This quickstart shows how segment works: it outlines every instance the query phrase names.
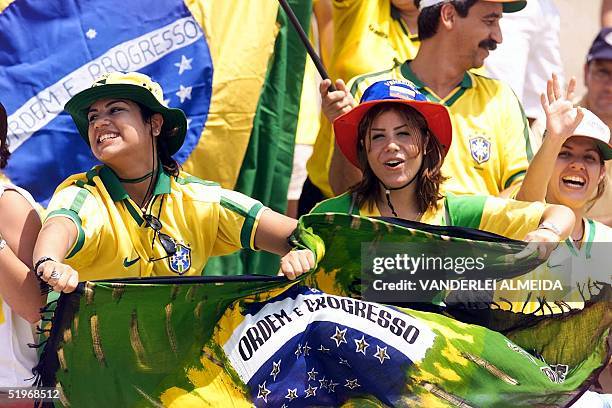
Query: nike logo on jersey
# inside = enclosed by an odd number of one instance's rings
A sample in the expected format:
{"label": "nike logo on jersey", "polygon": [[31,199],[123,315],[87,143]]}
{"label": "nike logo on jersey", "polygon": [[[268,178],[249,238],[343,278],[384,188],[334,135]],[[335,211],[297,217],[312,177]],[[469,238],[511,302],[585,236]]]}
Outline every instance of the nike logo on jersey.
{"label": "nike logo on jersey", "polygon": [[138,256],[138,257],[132,260],[128,260],[128,257],[124,258],[123,263],[124,267],[129,267],[134,264],[140,260],[140,256]]}

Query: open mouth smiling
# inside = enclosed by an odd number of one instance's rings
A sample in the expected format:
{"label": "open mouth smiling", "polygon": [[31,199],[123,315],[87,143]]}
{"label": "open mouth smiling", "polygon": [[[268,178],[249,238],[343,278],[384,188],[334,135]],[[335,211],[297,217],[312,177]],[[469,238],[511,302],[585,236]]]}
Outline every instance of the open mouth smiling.
{"label": "open mouth smiling", "polygon": [[115,133],[106,133],[99,135],[97,138],[97,143],[99,144],[105,142],[103,141],[114,139],[119,137],[119,134]]}
{"label": "open mouth smiling", "polygon": [[584,187],[587,183],[585,178],[581,176],[565,176],[561,179],[563,183],[563,184],[569,188],[575,189],[579,189]]}
{"label": "open mouth smiling", "polygon": [[403,159],[392,159],[394,160],[389,160],[384,162],[384,165],[389,168],[395,168],[401,165],[405,162]]}

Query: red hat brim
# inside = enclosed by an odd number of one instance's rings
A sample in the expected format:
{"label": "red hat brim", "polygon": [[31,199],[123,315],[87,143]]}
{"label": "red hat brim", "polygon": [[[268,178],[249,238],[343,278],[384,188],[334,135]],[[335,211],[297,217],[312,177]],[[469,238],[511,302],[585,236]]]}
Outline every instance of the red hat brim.
{"label": "red hat brim", "polygon": [[352,164],[361,169],[357,152],[358,128],[361,121],[368,111],[373,107],[381,103],[393,103],[402,104],[410,106],[419,112],[425,119],[430,130],[443,146],[443,158],[447,153],[452,141],[452,126],[449,114],[447,108],[440,104],[432,102],[419,101],[399,99],[385,99],[381,100],[375,100],[362,103],[350,111],[338,117],[333,123],[334,131],[336,142],[344,155]]}

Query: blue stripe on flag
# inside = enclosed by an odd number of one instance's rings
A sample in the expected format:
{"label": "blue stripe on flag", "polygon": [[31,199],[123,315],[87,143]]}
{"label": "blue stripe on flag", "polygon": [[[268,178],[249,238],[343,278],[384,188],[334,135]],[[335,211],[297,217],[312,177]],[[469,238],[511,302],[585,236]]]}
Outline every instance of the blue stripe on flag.
{"label": "blue stripe on flag", "polygon": [[[412,364],[409,358],[379,339],[368,335],[350,327],[325,321],[319,321],[309,324],[303,332],[282,345],[271,359],[265,362],[248,383],[252,400],[257,407],[286,405],[294,407],[325,406],[340,406],[351,398],[365,395],[375,397],[388,406],[395,406],[401,394],[405,392],[407,371]],[[340,344],[332,338],[337,332],[344,333]],[[362,351],[357,351],[359,344]]]}
{"label": "blue stripe on flag", "polygon": [[89,86],[95,77],[109,71],[139,71],[147,74],[162,85],[169,106],[182,108],[188,116],[189,129],[184,146],[174,157],[181,163],[185,160],[197,144],[207,117],[211,99],[213,67],[208,45],[200,27],[181,0],[157,0],[154,7],[147,1],[50,0],[43,2],[31,0],[15,0],[0,15],[0,95],[9,115],[9,143],[13,155],[5,172],[13,182],[29,190],[39,202],[46,204],[57,185],[70,174],[85,171],[96,163],[88,148],[81,140],[69,116],[62,111],[63,106],[72,95]]}

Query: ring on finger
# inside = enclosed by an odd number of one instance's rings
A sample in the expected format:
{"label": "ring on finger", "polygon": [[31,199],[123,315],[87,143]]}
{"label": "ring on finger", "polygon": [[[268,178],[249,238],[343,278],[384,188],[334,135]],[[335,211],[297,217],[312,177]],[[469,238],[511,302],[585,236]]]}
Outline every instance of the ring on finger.
{"label": "ring on finger", "polygon": [[59,279],[61,275],[58,271],[54,270],[53,270],[50,275],[49,279]]}

